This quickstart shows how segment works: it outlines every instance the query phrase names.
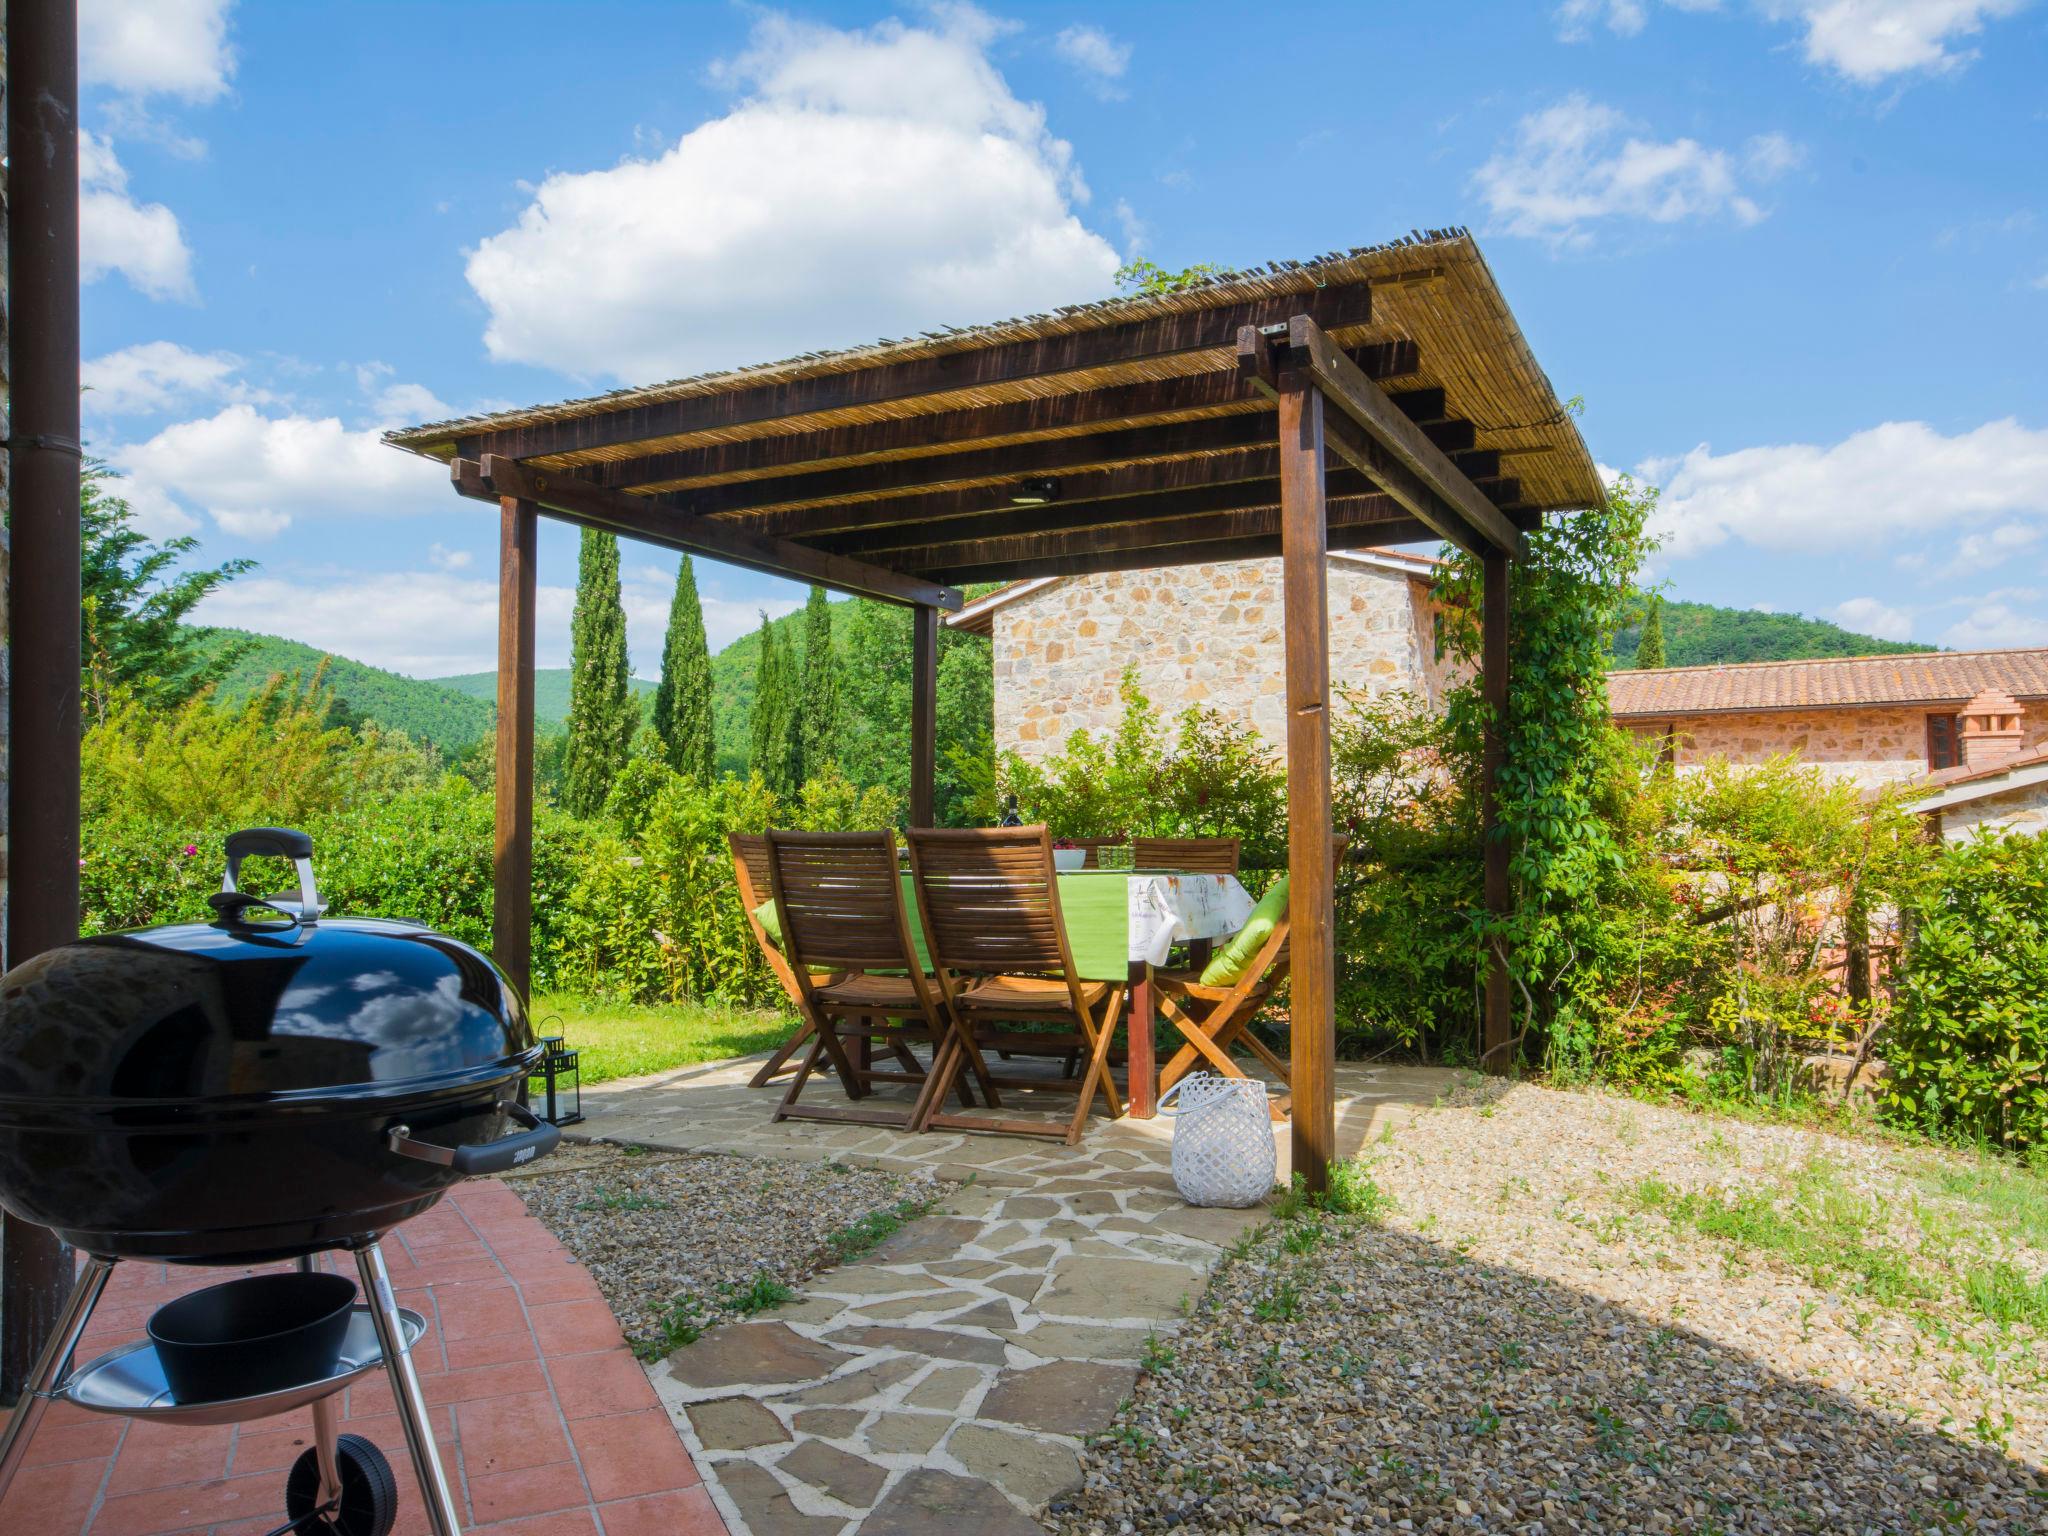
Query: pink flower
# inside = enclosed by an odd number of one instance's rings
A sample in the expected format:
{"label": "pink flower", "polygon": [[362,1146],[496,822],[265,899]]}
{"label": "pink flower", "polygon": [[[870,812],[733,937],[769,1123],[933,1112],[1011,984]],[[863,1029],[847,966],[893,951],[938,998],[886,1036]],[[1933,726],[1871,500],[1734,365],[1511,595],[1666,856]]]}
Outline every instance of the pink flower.
{"label": "pink flower", "polygon": [[188,844],[183,846],[183,854],[188,857],[195,855],[198,851],[196,845]]}

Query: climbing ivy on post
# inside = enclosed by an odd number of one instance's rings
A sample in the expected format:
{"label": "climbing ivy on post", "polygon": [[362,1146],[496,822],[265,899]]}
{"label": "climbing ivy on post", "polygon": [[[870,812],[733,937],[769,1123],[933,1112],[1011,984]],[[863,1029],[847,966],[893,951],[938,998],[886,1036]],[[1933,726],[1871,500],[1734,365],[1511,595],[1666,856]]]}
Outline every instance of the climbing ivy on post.
{"label": "climbing ivy on post", "polygon": [[[1636,599],[1635,576],[1655,543],[1645,532],[1657,492],[1622,478],[1600,508],[1551,517],[1529,535],[1529,554],[1510,568],[1510,689],[1500,784],[1499,829],[1511,847],[1512,910],[1498,922],[1473,914],[1474,941],[1504,950],[1519,1000],[1517,1034],[1538,1039],[1569,1001],[1569,986],[1598,972],[1579,956],[1587,914],[1598,909],[1604,882],[1625,864],[1610,818],[1600,814],[1611,775],[1620,770],[1604,681],[1614,634],[1629,617]],[[1479,658],[1480,560],[1461,551],[1450,558],[1439,581],[1446,649],[1475,668]],[[1461,757],[1476,762],[1487,709],[1475,680],[1455,690],[1448,701],[1448,722]]]}

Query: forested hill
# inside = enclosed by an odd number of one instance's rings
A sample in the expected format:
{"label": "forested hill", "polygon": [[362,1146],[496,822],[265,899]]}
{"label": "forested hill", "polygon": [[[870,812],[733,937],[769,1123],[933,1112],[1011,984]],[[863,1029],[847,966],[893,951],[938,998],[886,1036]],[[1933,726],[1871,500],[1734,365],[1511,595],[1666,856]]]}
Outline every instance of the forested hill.
{"label": "forested hill", "polygon": [[432,744],[449,753],[460,752],[491,732],[494,711],[490,703],[431,681],[420,680],[338,656],[294,640],[225,628],[203,631],[211,645],[245,642],[242,657],[224,676],[216,697],[223,703],[238,703],[259,691],[273,675],[297,676],[303,687],[326,662],[325,683],[349,714]]}
{"label": "forested hill", "polygon": [[[565,723],[569,712],[571,673],[569,668],[535,669],[535,713],[537,721],[542,728],[558,727]],[[430,680],[433,685],[494,705],[496,697],[496,671],[442,677]],[[633,691],[642,696],[643,715],[650,706],[657,683],[634,677],[629,683]]]}
{"label": "forested hill", "polygon": [[[1934,647],[1882,640],[1853,632],[1830,622],[1787,613],[1770,613],[1682,601],[1665,601],[1662,613],[1667,665],[1671,667],[1928,651]],[[1613,648],[1616,668],[1633,666],[1641,625],[1632,625],[1618,634]]]}

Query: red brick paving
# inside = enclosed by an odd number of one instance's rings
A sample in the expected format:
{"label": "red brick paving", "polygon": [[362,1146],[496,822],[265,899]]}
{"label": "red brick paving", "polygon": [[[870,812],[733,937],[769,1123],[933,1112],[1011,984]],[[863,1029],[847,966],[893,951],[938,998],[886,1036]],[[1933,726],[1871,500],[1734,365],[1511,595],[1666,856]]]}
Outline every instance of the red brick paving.
{"label": "red brick paving", "polygon": [[[698,1473],[588,1274],[500,1182],[475,1179],[385,1239],[386,1258],[400,1302],[429,1320],[414,1351],[441,1453],[469,1529],[500,1536],[724,1536],[725,1528]],[[40,1536],[260,1536],[282,1521],[284,1471],[310,1443],[310,1411],[228,1428],[194,1429],[108,1419],[58,1402],[46,1413],[0,1513],[0,1532],[36,1532]],[[233,1276],[233,1271],[125,1263],[117,1269],[80,1352],[81,1362],[138,1335],[151,1310],[179,1293]],[[401,1491],[396,1536],[426,1536],[428,1526],[385,1378],[377,1373],[348,1390],[343,1429],[373,1439],[391,1460]]]}

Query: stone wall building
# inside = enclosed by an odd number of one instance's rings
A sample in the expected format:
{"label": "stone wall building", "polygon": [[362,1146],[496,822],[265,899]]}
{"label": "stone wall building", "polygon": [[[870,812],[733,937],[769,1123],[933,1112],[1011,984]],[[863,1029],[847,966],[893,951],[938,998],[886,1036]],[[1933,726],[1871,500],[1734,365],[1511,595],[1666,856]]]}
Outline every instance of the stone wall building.
{"label": "stone wall building", "polygon": [[[1751,764],[1790,752],[1867,786],[1924,780],[1932,773],[2048,748],[2048,648],[1974,652],[1942,652],[1614,672],[1608,678],[1611,707],[1619,724],[1660,741],[1668,760],[1681,768],[1714,757]],[[1972,704],[1980,700],[2012,706],[2005,712]]]}
{"label": "stone wall building", "polygon": [[[1027,581],[1013,584],[968,605],[946,621],[965,631],[990,635],[993,649],[995,740],[997,748],[1035,761],[1058,750],[1076,730],[1104,733],[1120,716],[1119,684],[1126,666],[1135,666],[1144,692],[1167,718],[1195,705],[1250,722],[1278,752],[1285,752],[1284,679],[1280,561],[1267,559]],[[1373,696],[1405,690],[1437,708],[1458,674],[1436,654],[1436,609],[1429,594],[1438,562],[1424,556],[1375,549],[1333,552],[1329,558],[1330,656],[1332,696],[1348,690]]]}

